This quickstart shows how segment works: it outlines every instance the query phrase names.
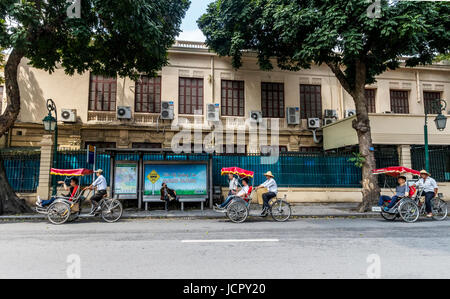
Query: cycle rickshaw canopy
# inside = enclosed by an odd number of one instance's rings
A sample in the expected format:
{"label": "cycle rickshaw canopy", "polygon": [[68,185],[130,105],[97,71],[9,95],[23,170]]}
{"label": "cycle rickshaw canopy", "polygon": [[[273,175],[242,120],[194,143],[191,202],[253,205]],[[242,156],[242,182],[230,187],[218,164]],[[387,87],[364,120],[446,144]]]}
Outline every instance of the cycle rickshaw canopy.
{"label": "cycle rickshaw canopy", "polygon": [[222,168],[221,171],[221,175],[231,174],[236,175],[237,175],[241,178],[245,178],[245,177],[249,178],[253,178],[254,174],[254,172],[253,171],[249,171],[238,167],[229,167],[227,168]]}
{"label": "cycle rickshaw canopy", "polygon": [[379,174],[383,174],[388,175],[393,177],[397,177],[401,175],[402,174],[408,173],[410,174],[419,176],[420,174],[420,172],[416,170],[411,169],[406,167],[400,166],[391,166],[393,167],[389,167],[378,169],[376,169],[372,170],[372,173],[376,175]]}
{"label": "cycle rickshaw canopy", "polygon": [[89,175],[93,174],[93,170],[87,169],[59,169],[51,168],[50,174],[52,175],[61,176],[82,176]]}

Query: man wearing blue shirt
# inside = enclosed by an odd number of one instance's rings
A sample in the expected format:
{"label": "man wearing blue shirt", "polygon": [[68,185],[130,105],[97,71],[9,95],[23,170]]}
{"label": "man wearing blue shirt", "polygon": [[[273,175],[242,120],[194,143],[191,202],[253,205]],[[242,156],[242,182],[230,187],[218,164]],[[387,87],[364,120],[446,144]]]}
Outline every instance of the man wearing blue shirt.
{"label": "man wearing blue shirt", "polygon": [[98,211],[100,207],[98,202],[107,194],[107,183],[105,178],[103,175],[103,169],[99,169],[95,171],[97,178],[90,186],[83,189],[83,191],[87,189],[93,190],[96,189],[95,195],[91,197],[91,200],[93,207],[90,214],[94,214]]}

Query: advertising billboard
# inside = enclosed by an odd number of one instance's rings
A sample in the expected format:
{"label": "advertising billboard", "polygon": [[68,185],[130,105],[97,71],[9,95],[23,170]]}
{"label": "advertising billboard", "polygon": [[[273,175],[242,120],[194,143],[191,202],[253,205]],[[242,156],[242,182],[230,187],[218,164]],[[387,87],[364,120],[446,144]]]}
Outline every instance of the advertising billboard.
{"label": "advertising billboard", "polygon": [[144,168],[144,195],[149,196],[156,195],[160,195],[160,190],[163,182],[167,183],[168,187],[176,191],[177,195],[207,195],[207,164],[146,164]]}
{"label": "advertising billboard", "polygon": [[137,194],[137,185],[138,179],[137,164],[129,163],[120,163],[120,162],[115,165],[114,191],[114,193],[119,195],[124,194]]}

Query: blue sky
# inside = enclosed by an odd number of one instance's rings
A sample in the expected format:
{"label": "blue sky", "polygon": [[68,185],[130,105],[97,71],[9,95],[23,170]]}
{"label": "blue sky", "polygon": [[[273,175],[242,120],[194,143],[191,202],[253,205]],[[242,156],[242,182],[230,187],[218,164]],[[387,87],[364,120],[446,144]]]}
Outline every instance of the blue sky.
{"label": "blue sky", "polygon": [[182,31],[177,39],[181,40],[194,41],[204,41],[205,39],[202,33],[198,27],[196,23],[197,19],[205,12],[208,4],[214,0],[191,0],[191,4],[189,9],[184,20],[181,27]]}

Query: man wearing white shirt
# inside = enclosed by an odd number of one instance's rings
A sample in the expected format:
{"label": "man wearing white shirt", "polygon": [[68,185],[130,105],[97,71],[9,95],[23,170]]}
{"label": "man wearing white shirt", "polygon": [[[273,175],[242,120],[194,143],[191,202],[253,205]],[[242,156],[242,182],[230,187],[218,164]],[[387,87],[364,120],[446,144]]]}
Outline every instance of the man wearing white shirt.
{"label": "man wearing white shirt", "polygon": [[269,191],[262,195],[263,199],[263,209],[261,215],[263,217],[267,216],[268,211],[270,207],[269,205],[269,201],[273,198],[277,196],[277,192],[278,192],[277,188],[277,184],[271,171],[269,171],[263,175],[268,179],[262,184],[259,186],[255,188],[257,189],[261,188],[265,188]]}
{"label": "man wearing white shirt", "polygon": [[438,187],[436,181],[432,178],[431,178],[429,173],[425,170],[420,171],[420,173],[421,178],[414,184],[419,189],[423,189],[422,196],[425,196],[425,203],[426,207],[427,217],[431,217],[433,216],[432,211],[431,200],[437,196],[438,192]]}
{"label": "man wearing white shirt", "polygon": [[105,178],[103,175],[103,169],[99,169],[95,171],[97,178],[90,186],[83,189],[83,191],[87,189],[93,190],[96,189],[95,195],[91,197],[91,201],[93,205],[92,209],[91,214],[94,214],[99,209],[99,205],[98,203],[107,193],[107,183]]}

